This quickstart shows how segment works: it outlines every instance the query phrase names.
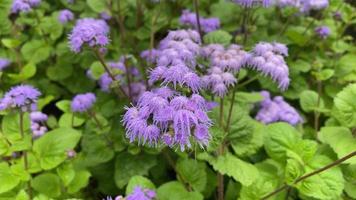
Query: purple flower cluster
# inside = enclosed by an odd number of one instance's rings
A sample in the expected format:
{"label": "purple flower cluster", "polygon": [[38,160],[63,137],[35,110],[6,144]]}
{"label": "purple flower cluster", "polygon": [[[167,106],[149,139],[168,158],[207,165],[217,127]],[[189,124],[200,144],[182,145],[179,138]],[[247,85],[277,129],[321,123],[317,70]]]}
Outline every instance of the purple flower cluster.
{"label": "purple flower cluster", "polygon": [[70,21],[74,19],[74,15],[70,10],[66,9],[65,9],[63,10],[62,10],[59,12],[58,19],[60,23],[65,24]]}
{"label": "purple flower cluster", "polygon": [[328,7],[329,3],[329,1],[327,0],[280,0],[277,2],[279,7],[293,7],[297,8],[302,12],[308,12],[311,10],[320,10],[325,8]]}
{"label": "purple flower cluster", "polygon": [[39,5],[41,2],[41,0],[14,0],[12,4],[11,11],[13,13],[18,13],[22,12],[26,13],[30,11],[31,11],[32,8],[39,6]]}
{"label": "purple flower cluster", "polygon": [[96,98],[95,94],[91,93],[86,93],[84,94],[79,94],[74,97],[71,104],[71,108],[73,112],[81,112],[79,113],[85,112],[92,108],[95,102],[96,102]]}
{"label": "purple flower cluster", "polygon": [[[133,193],[129,194],[125,199],[124,197],[120,195],[115,197],[115,199],[114,200],[152,200],[156,198],[156,193],[154,190],[143,188],[139,186],[136,186],[132,192]],[[106,200],[112,200],[114,199],[111,197],[107,197]]]}
{"label": "purple flower cluster", "polygon": [[37,108],[37,102],[38,98],[41,94],[37,89],[29,85],[20,85],[12,88],[8,91],[0,101],[0,110],[10,109],[14,108],[18,108],[22,110],[21,111],[25,112],[30,111],[35,111]]}
{"label": "purple flower cluster", "polygon": [[331,32],[329,28],[330,27],[324,26],[320,26],[316,28],[315,28],[314,32],[315,30],[315,32],[320,38],[325,39],[331,34]]}
{"label": "purple flower cluster", "polygon": [[271,0],[233,0],[234,3],[235,1],[235,3],[240,5],[244,7],[250,7],[262,5],[262,6],[267,7],[271,6],[272,2]]}
{"label": "purple flower cluster", "polygon": [[41,112],[37,111],[30,113],[31,124],[31,128],[33,135],[34,138],[36,138],[40,137],[46,133],[47,132],[47,128],[44,124],[45,121],[47,121],[48,117],[47,115]]}
{"label": "purple flower cluster", "polygon": [[154,63],[158,66],[150,71],[149,82],[153,83],[161,80],[164,85],[172,84],[175,89],[177,85],[182,86],[180,87],[186,86],[192,91],[196,93],[201,89],[202,85],[200,77],[195,73],[196,59],[199,54],[200,48],[200,36],[196,31],[192,30],[179,30],[175,31],[170,31],[166,38],[163,39],[160,43],[159,48],[156,53],[157,53],[157,58]]}
{"label": "purple flower cluster", "polygon": [[236,82],[235,74],[246,64],[246,60],[249,54],[245,51],[238,45],[230,45],[226,50],[222,45],[218,44],[211,44],[206,46],[201,49],[201,56],[206,58],[210,60],[210,67],[207,71],[207,74],[202,77],[202,81],[205,89],[211,90],[213,94],[221,97],[225,96],[228,91],[228,87],[233,86]]}
{"label": "purple flower cluster", "polygon": [[69,36],[69,39],[71,50],[77,53],[81,51],[83,45],[86,44],[90,46],[91,47],[98,47],[96,46],[103,47],[109,44],[109,40],[108,36],[109,32],[109,27],[104,20],[89,18],[83,18],[85,19],[81,19],[77,20],[76,24],[71,33]]}
{"label": "purple flower cluster", "polygon": [[138,104],[134,107],[128,108],[123,118],[123,121],[126,128],[126,136],[130,139],[130,143],[138,139],[139,144],[147,144],[151,146],[156,146],[160,142],[171,147],[178,145],[181,151],[191,147],[191,138],[194,138],[197,143],[202,147],[207,146],[210,139],[210,135],[207,129],[211,126],[211,122],[207,115],[207,102],[203,97],[197,94],[193,94],[190,98],[181,95],[177,92],[166,87],[162,87],[155,90],[143,93],[139,99]]}
{"label": "purple flower cluster", "polygon": [[[208,33],[216,30],[220,28],[220,22],[219,18],[206,18],[200,17],[199,20],[201,28],[203,32]],[[183,26],[184,25],[194,28],[196,30],[198,30],[198,25],[196,15],[195,13],[191,12],[188,10],[183,10],[182,14],[180,17],[180,22]]]}
{"label": "purple flower cluster", "polygon": [[296,110],[286,102],[284,101],[283,97],[279,96],[274,97],[272,101],[272,98],[271,100],[270,93],[266,91],[262,91],[261,94],[264,98],[262,102],[260,102],[260,109],[256,116],[256,120],[260,121],[266,124],[267,124],[279,121],[283,121],[288,123],[292,125],[297,125],[298,123],[302,123],[303,120]]}
{"label": "purple flower cluster", "polygon": [[278,83],[278,87],[282,90],[286,90],[288,88],[290,80],[289,77],[289,70],[283,56],[288,56],[288,48],[283,44],[277,43],[273,43],[259,42],[254,48],[247,61],[248,67],[261,72],[265,75],[270,76],[274,81]]}
{"label": "purple flower cluster", "polygon": [[7,59],[3,58],[0,58],[0,71],[4,69],[9,66],[11,62]]}

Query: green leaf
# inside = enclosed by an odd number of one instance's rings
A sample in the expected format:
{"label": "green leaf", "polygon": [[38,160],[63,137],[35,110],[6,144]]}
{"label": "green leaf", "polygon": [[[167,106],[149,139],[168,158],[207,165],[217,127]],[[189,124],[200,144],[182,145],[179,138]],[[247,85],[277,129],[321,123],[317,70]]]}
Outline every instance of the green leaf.
{"label": "green leaf", "polygon": [[310,71],[311,67],[311,64],[309,62],[299,59],[294,63],[293,63],[290,65],[292,69],[298,71],[302,72],[306,72]]}
{"label": "green leaf", "polygon": [[303,32],[305,28],[303,27],[297,27],[295,28],[289,28],[285,33],[286,36],[293,42],[299,46],[304,46],[308,40],[308,37],[305,36],[305,34],[303,34]]}
{"label": "green leaf", "polygon": [[[319,137],[320,141],[327,144],[331,146],[331,147],[337,155],[339,159],[351,153],[356,150],[356,140],[352,135],[351,131],[347,128],[343,127],[324,127],[320,130]],[[356,164],[356,157],[347,160],[342,163]]]}
{"label": "green leaf", "polygon": [[1,134],[3,133],[0,133],[0,156],[7,154],[10,148],[10,145],[6,138]]}
{"label": "green leaf", "polygon": [[[77,127],[82,125],[85,121],[86,120],[82,118],[73,113],[64,113],[60,118],[58,124],[61,127],[67,127],[69,128],[73,126],[73,127]],[[73,118],[74,116],[74,120]]]}
{"label": "green leaf", "polygon": [[55,40],[59,38],[62,34],[63,30],[63,26],[59,23],[58,18],[59,17],[53,14],[52,16],[42,18],[39,27],[44,33],[45,34],[49,35],[52,40]]}
{"label": "green leaf", "polygon": [[216,31],[210,32],[203,37],[204,42],[208,44],[219,44],[226,45],[230,44],[232,37],[228,32],[222,30],[218,30]]}
{"label": "green leaf", "polygon": [[263,96],[258,92],[237,92],[236,96],[238,96],[237,101],[245,103],[255,103],[259,102],[263,100]]}
{"label": "green leaf", "polygon": [[66,113],[69,112],[67,113],[71,112],[71,101],[69,100],[60,100],[62,101],[58,101],[56,104],[56,107],[62,111]]}
{"label": "green leaf", "polygon": [[314,72],[313,74],[316,78],[316,79],[320,81],[324,81],[329,79],[333,76],[335,71],[331,69],[325,69],[319,72]]}
{"label": "green leaf", "polygon": [[259,175],[257,168],[253,165],[242,160],[236,157],[229,153],[227,153],[221,156],[220,156],[216,159],[212,159],[212,160],[208,162],[213,166],[214,170],[218,171],[223,174],[229,176],[233,178],[237,181],[246,186],[251,185]]}
{"label": "green leaf", "polygon": [[36,65],[35,65],[32,63],[28,63],[22,68],[19,74],[6,74],[16,83],[21,82],[26,80],[34,76],[35,75],[37,70]]}
{"label": "green leaf", "polygon": [[21,52],[26,61],[35,63],[36,64],[47,59],[49,57],[51,49],[51,47],[47,45],[44,41],[38,40],[33,40],[28,42],[22,47]]}
{"label": "green leaf", "polygon": [[[327,200],[332,200],[337,199],[341,196],[344,186],[344,179],[341,171],[339,167],[332,167],[332,168],[305,179],[297,184],[296,187],[302,195],[318,199]],[[324,156],[317,156],[310,162],[306,168],[306,173],[309,173],[315,170],[325,166],[331,163],[333,161],[328,158]]]}
{"label": "green leaf", "polygon": [[265,130],[265,125],[263,125],[259,123],[255,123],[255,128],[251,135],[247,135],[247,136],[231,140],[231,145],[235,153],[239,156],[250,156],[254,154],[258,151],[259,148],[263,146],[263,134]]}
{"label": "green leaf", "polygon": [[16,39],[9,38],[5,38],[1,40],[1,41],[5,47],[12,49],[18,47],[21,43],[21,41]]}
{"label": "green leaf", "polygon": [[58,175],[61,179],[64,185],[64,186],[68,186],[69,183],[71,183],[75,176],[75,170],[73,169],[73,165],[70,163],[64,163],[57,168],[56,167],[56,171]]}
{"label": "green leaf", "polygon": [[60,180],[58,176],[54,174],[50,173],[44,173],[37,176],[32,180],[31,185],[33,188],[34,189],[40,193],[44,194],[49,197],[56,197],[60,196],[61,193]]}
{"label": "green leaf", "polygon": [[72,181],[71,182],[67,187],[68,193],[73,194],[77,192],[81,189],[87,186],[89,182],[89,179],[91,175],[89,171],[85,170],[80,170],[82,171],[76,171],[75,175]]}
{"label": "green leaf", "polygon": [[95,80],[98,80],[105,71],[101,63],[97,61],[96,61],[92,63],[90,67],[90,70],[91,74]]}
{"label": "green leaf", "polygon": [[33,150],[36,156],[39,158],[41,167],[46,170],[52,169],[57,166],[64,161],[67,157],[66,151],[71,150],[76,146],[79,141],[81,134],[77,131],[73,129],[69,128],[59,128],[48,132],[43,136],[34,142]]}
{"label": "green leaf", "polygon": [[1,182],[0,187],[0,194],[5,192],[9,191],[15,187],[20,183],[20,179],[12,173],[12,172],[8,164],[4,163],[0,163],[0,178]]}
{"label": "green leaf", "polygon": [[126,188],[126,195],[128,195],[132,193],[135,187],[140,186],[143,188],[151,189],[153,190],[155,189],[155,185],[148,179],[142,176],[133,176],[128,183],[128,184]]}
{"label": "green leaf", "polygon": [[106,2],[107,4],[106,0],[87,0],[87,3],[92,10],[98,13],[100,13],[106,10]]}
{"label": "green leaf", "polygon": [[[5,137],[12,143],[17,142],[15,141],[20,141],[22,137],[21,138],[20,129],[20,115],[17,113],[11,112],[3,117],[2,124],[2,130]],[[24,134],[27,135],[30,133],[30,121],[29,116],[28,114],[24,114],[23,125]]]}
{"label": "green leaf", "polygon": [[356,106],[355,102],[356,88],[356,84],[351,84],[346,87],[340,92],[339,92],[334,100],[335,108],[337,109],[338,113],[337,119],[343,124],[344,124],[348,127],[355,127],[356,125]]}
{"label": "green leaf", "polygon": [[120,154],[116,156],[115,171],[115,177],[114,175],[116,185],[120,188],[123,188],[128,182],[132,176],[139,175],[146,175],[148,174],[148,170],[155,165],[156,165],[156,157],[148,154],[131,155],[131,154],[125,152]]}
{"label": "green leaf", "polygon": [[94,166],[108,161],[112,159],[114,155],[114,153],[113,148],[109,146],[109,145],[102,136],[94,134],[84,134],[81,143],[82,151],[82,155],[86,166]]}
{"label": "green leaf", "polygon": [[178,174],[177,177],[178,179],[182,179],[183,183],[187,182],[192,188],[196,191],[202,192],[205,188],[207,183],[207,176],[205,168],[206,168],[205,164],[196,160],[190,159],[179,159],[176,165],[176,169]]}
{"label": "green leaf", "polygon": [[176,181],[172,181],[164,184],[159,187],[157,191],[157,196],[159,200],[203,200],[203,196],[200,193],[196,192],[188,192],[181,183]]}
{"label": "green leaf", "polygon": [[288,159],[287,162],[285,169],[285,181],[290,184],[292,183],[298,178],[302,175],[304,174],[304,168],[302,164],[296,160],[294,159]]}
{"label": "green leaf", "polygon": [[318,104],[318,95],[316,92],[309,90],[304,90],[300,95],[300,104],[303,110],[307,112],[311,112],[317,110],[321,108],[324,108],[324,102],[322,98],[320,96],[319,107]]}

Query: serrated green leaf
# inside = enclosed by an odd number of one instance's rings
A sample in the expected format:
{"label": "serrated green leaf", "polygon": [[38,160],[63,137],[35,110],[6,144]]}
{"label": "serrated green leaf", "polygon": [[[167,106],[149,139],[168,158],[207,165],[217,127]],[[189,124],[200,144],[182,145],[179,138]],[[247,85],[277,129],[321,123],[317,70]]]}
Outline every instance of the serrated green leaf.
{"label": "serrated green leaf", "polygon": [[325,107],[323,99],[320,96],[320,100],[318,102],[318,93],[315,92],[310,90],[304,90],[300,95],[300,104],[303,110],[307,112],[311,112],[317,110],[319,110]]}
{"label": "serrated green leaf", "polygon": [[95,134],[84,134],[81,143],[82,150],[82,154],[84,161],[85,165],[90,166],[94,166],[108,161],[112,159],[114,155],[114,153],[113,148],[109,146],[109,145],[103,137],[99,135]]}
{"label": "serrated green leaf", "polygon": [[324,81],[329,79],[333,76],[335,71],[331,69],[325,69],[319,72],[314,72],[314,76],[315,76],[317,80]]}
{"label": "serrated green leaf", "polygon": [[219,44],[226,45],[230,44],[232,37],[228,32],[222,30],[218,30],[216,31],[210,32],[203,37],[204,42],[208,44]]}
{"label": "serrated green leaf", "polygon": [[157,195],[158,199],[163,200],[203,200],[203,196],[200,193],[196,192],[188,192],[181,183],[176,181],[172,181],[164,184],[159,187],[157,191]]}
{"label": "serrated green leaf", "polygon": [[35,177],[31,182],[31,186],[37,191],[49,197],[56,197],[60,196],[61,192],[60,181],[59,177],[54,174],[50,173],[44,173]]}
{"label": "serrated green leaf", "polygon": [[339,92],[334,100],[334,105],[338,112],[338,116],[335,118],[338,120],[343,124],[344,124],[348,127],[355,127],[356,125],[356,106],[355,102],[356,88],[356,84],[351,84],[346,87],[340,92]]}
{"label": "serrated green leaf", "polygon": [[87,0],[87,3],[92,10],[98,13],[100,13],[106,10],[106,6],[107,4],[106,0]]}
{"label": "serrated green leaf", "polygon": [[186,182],[196,191],[202,192],[205,188],[207,183],[207,176],[205,168],[205,164],[196,160],[190,159],[179,159],[176,165],[177,173],[178,173],[177,178],[182,180],[184,184]]}
{"label": "serrated green leaf", "polygon": [[91,176],[90,172],[86,170],[75,171],[75,175],[73,179],[67,187],[68,193],[73,194],[77,192],[81,189],[88,185],[90,176]]}
{"label": "serrated green leaf", "polygon": [[75,171],[72,164],[70,163],[64,163],[57,168],[56,167],[56,171],[58,175],[61,179],[63,183],[64,186],[68,186],[69,183],[74,179],[75,175]]}
{"label": "serrated green leaf", "polygon": [[44,41],[38,40],[33,40],[24,44],[21,50],[21,52],[26,61],[32,62],[36,64],[47,59],[49,57],[51,49]]}

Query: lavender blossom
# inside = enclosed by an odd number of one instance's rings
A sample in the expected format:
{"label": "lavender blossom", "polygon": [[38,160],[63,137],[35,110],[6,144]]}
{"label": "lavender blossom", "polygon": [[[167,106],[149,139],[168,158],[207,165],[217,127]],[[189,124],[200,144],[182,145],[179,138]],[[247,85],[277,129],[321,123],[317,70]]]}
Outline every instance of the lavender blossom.
{"label": "lavender blossom", "polygon": [[69,21],[73,20],[74,18],[74,14],[70,11],[71,10],[66,9],[62,10],[59,12],[58,19],[60,23],[65,24]]}
{"label": "lavender blossom", "polygon": [[[216,30],[220,28],[220,20],[217,18],[206,18],[200,17],[199,20],[202,31],[205,33],[211,32]],[[180,22],[182,25],[186,25],[196,29],[194,30],[198,30],[198,25],[196,15],[195,13],[191,12],[188,10],[183,10],[183,12],[180,18]]]}
{"label": "lavender blossom", "polygon": [[110,20],[112,17],[108,14],[110,13],[103,11],[105,12],[101,12],[100,14],[100,18],[106,21]]}
{"label": "lavender blossom", "polygon": [[3,58],[0,58],[0,71],[1,71],[9,66],[11,62],[7,59]]}
{"label": "lavender blossom", "polygon": [[272,1],[270,0],[231,0],[235,3],[240,5],[244,7],[250,7],[257,6],[261,5],[265,7],[268,7],[272,5]]}
{"label": "lavender blossom", "polygon": [[108,36],[109,32],[109,27],[104,20],[100,20],[91,18],[86,18],[78,20],[77,21],[77,22],[70,35],[69,34],[70,46],[72,51],[77,53],[81,51],[83,45],[86,44],[90,46],[91,47],[104,47],[109,44],[109,40]]}
{"label": "lavender blossom", "polygon": [[256,116],[256,120],[260,121],[266,124],[273,123],[273,122],[282,121],[286,122],[292,125],[296,125],[303,122],[302,118],[296,110],[286,102],[284,101],[283,97],[279,96],[274,97],[273,101],[270,96],[270,93],[266,91],[262,91],[261,94],[264,98],[262,102],[260,102],[260,109]]}
{"label": "lavender blossom", "polygon": [[342,21],[342,13],[339,11],[335,11],[333,14],[333,18],[338,21]]}
{"label": "lavender blossom", "polygon": [[19,13],[23,12],[26,13],[32,10],[32,8],[39,6],[39,5],[41,2],[41,0],[14,0],[12,4],[11,11],[13,13]]}
{"label": "lavender blossom", "polygon": [[18,108],[22,110],[21,111],[25,112],[30,111],[35,111],[37,108],[37,102],[38,98],[41,94],[37,89],[29,85],[20,85],[12,88],[8,91],[0,101],[0,110],[10,109],[14,108]]}
{"label": "lavender blossom", "polygon": [[79,94],[74,97],[71,104],[71,108],[73,112],[85,112],[92,108],[94,103],[95,103],[96,99],[96,98],[95,94],[91,93],[87,93],[83,94]]}
{"label": "lavender blossom", "polygon": [[301,11],[304,12],[309,12],[311,10],[321,10],[327,8],[329,5],[329,0],[303,0],[302,2],[303,4],[301,8]]}
{"label": "lavender blossom", "polygon": [[47,121],[48,117],[47,115],[41,112],[37,111],[33,112],[32,111],[30,115],[31,123],[31,128],[33,135],[34,138],[38,138],[45,134],[47,132],[47,128],[44,124],[45,121]]}
{"label": "lavender blossom", "polygon": [[139,186],[136,186],[131,194],[126,197],[126,200],[153,200],[156,196],[156,195],[155,191],[149,189],[145,189]]}
{"label": "lavender blossom", "polygon": [[325,39],[329,36],[331,32],[329,28],[330,27],[324,26],[320,26],[316,28],[315,27],[315,32],[320,38]]}
{"label": "lavender blossom", "polygon": [[70,158],[74,158],[75,157],[77,153],[73,150],[68,150],[67,153],[67,157]]}
{"label": "lavender blossom", "polygon": [[270,43],[260,42],[254,47],[253,51],[249,57],[247,61],[248,67],[261,72],[265,75],[270,76],[274,81],[278,83],[278,87],[282,90],[286,90],[288,88],[290,80],[289,77],[289,70],[287,65],[283,57],[288,55],[288,51],[286,46],[282,44],[278,43]]}

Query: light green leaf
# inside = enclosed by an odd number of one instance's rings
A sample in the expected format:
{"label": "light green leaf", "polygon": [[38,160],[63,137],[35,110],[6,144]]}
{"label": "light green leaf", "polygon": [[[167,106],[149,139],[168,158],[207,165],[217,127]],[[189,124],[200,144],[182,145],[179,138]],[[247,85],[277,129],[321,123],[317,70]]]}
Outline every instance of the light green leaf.
{"label": "light green leaf", "polygon": [[56,171],[58,175],[61,179],[64,185],[64,186],[68,186],[69,183],[71,183],[75,176],[75,170],[73,169],[73,165],[70,163],[64,163],[57,168],[56,167]]}
{"label": "light green leaf", "polygon": [[22,68],[19,74],[7,74],[12,80],[15,83],[21,82],[26,80],[34,76],[35,75],[37,70],[36,65],[35,65],[32,63],[28,63]]}
{"label": "light green leaf", "polygon": [[325,69],[319,72],[314,72],[313,74],[316,78],[316,79],[320,81],[324,81],[329,79],[333,76],[335,71],[331,69]]}
{"label": "light green leaf", "polygon": [[164,184],[159,187],[157,191],[157,196],[159,200],[203,200],[203,196],[200,193],[196,192],[188,192],[181,183],[176,181],[172,181]]}
{"label": "light green leaf", "polygon": [[15,187],[20,183],[20,179],[12,173],[10,167],[5,163],[0,163],[0,178],[1,182],[0,187],[0,194],[5,192],[9,191]]}
{"label": "light green leaf", "polygon": [[265,125],[263,125],[259,123],[255,123],[255,127],[254,131],[250,135],[232,140],[231,141],[231,145],[235,153],[239,156],[249,156],[255,154],[258,150],[259,148],[263,146],[263,134],[265,130]]}
{"label": "light green leaf", "polygon": [[294,159],[288,159],[287,162],[285,169],[285,181],[290,184],[292,183],[298,178],[302,175],[304,174],[304,168],[302,164],[298,161]]}
{"label": "light green leaf", "polygon": [[[17,142],[15,141],[20,141],[22,137],[21,138],[20,129],[20,115],[17,113],[11,112],[3,117],[2,124],[2,130],[5,137],[12,143]],[[27,135],[30,133],[30,121],[28,113],[24,114],[23,124],[24,134]]]}
{"label": "light green leaf", "polygon": [[24,44],[21,50],[21,52],[26,61],[32,62],[36,64],[47,59],[49,57],[51,49],[44,41],[38,40],[33,40]]}
{"label": "light green leaf", "polygon": [[[319,137],[320,141],[324,143],[329,144],[334,151],[338,156],[339,159],[351,153],[356,150],[356,140],[352,135],[351,131],[348,128],[344,127],[324,127],[320,130]],[[356,157],[354,157],[345,161],[343,163],[356,164]]]}
{"label": "light green leaf", "polygon": [[100,77],[105,71],[101,63],[97,61],[96,61],[92,63],[90,67],[90,70],[91,74],[95,80],[98,80]]}
{"label": "light green leaf", "polygon": [[307,112],[311,112],[317,110],[321,108],[324,108],[324,102],[322,98],[320,96],[319,105],[318,107],[318,95],[316,92],[309,90],[304,90],[300,95],[300,104],[303,110]]}
{"label": "light green leaf", "polygon": [[228,32],[222,30],[218,30],[216,31],[210,32],[203,37],[204,42],[208,44],[219,44],[226,45],[230,44],[232,37]]}
{"label": "light green leaf", "polygon": [[56,104],[56,107],[62,111],[66,113],[69,112],[71,112],[71,101],[69,100],[60,100],[62,101],[58,101]]}
{"label": "light green leaf", "polygon": [[126,195],[128,195],[132,193],[135,187],[139,186],[143,188],[150,189],[155,189],[155,185],[148,179],[142,176],[133,176],[128,183],[128,184],[126,188]]}
{"label": "light green leaf", "polygon": [[106,2],[107,4],[106,0],[87,0],[87,3],[92,10],[98,13],[100,13],[106,10]]}
{"label": "light green leaf", "polygon": [[5,38],[1,40],[1,41],[5,47],[12,49],[18,47],[21,43],[21,41],[16,39],[9,38]]}
{"label": "light green leaf", "polygon": [[35,190],[49,197],[56,197],[60,196],[61,192],[60,181],[59,177],[54,174],[50,173],[44,173],[37,176],[32,180],[31,185]]}
{"label": "light green leaf", "polygon": [[192,188],[196,191],[202,192],[205,188],[207,183],[207,176],[205,168],[206,168],[205,164],[196,160],[190,159],[179,159],[176,165],[177,173],[180,175],[176,177],[179,179],[182,179],[183,183],[187,182]]}
{"label": "light green leaf", "polygon": [[74,178],[67,187],[68,191],[68,193],[72,194],[77,192],[81,189],[87,186],[89,182],[89,179],[91,175],[89,171],[85,170],[80,170],[82,171],[76,171]]}
{"label": "light green leaf", "polygon": [[343,124],[344,124],[349,127],[355,127],[356,125],[356,106],[355,102],[356,90],[356,84],[351,84],[346,87],[340,92],[339,92],[334,100],[335,108],[337,109],[338,113],[337,119]]}
{"label": "light green leaf", "polygon": [[67,157],[66,151],[73,149],[79,141],[81,134],[77,131],[73,129],[69,128],[59,128],[48,132],[43,136],[34,142],[33,150],[36,156],[39,158],[41,167],[46,170],[52,169],[57,166],[64,161]]}
{"label": "light green leaf", "polygon": [[123,188],[128,182],[132,176],[139,175],[146,175],[148,174],[148,170],[155,165],[156,165],[156,157],[148,154],[131,155],[131,154],[125,152],[118,155],[117,154],[115,165],[115,177],[114,175],[116,185],[120,188]]}
{"label": "light green leaf", "polygon": [[82,125],[85,121],[86,120],[80,117],[75,114],[74,115],[74,120],[73,117],[73,113],[65,113],[63,114],[62,114],[59,120],[58,125],[61,127],[67,127],[69,128],[73,126],[73,127],[77,127]]}

